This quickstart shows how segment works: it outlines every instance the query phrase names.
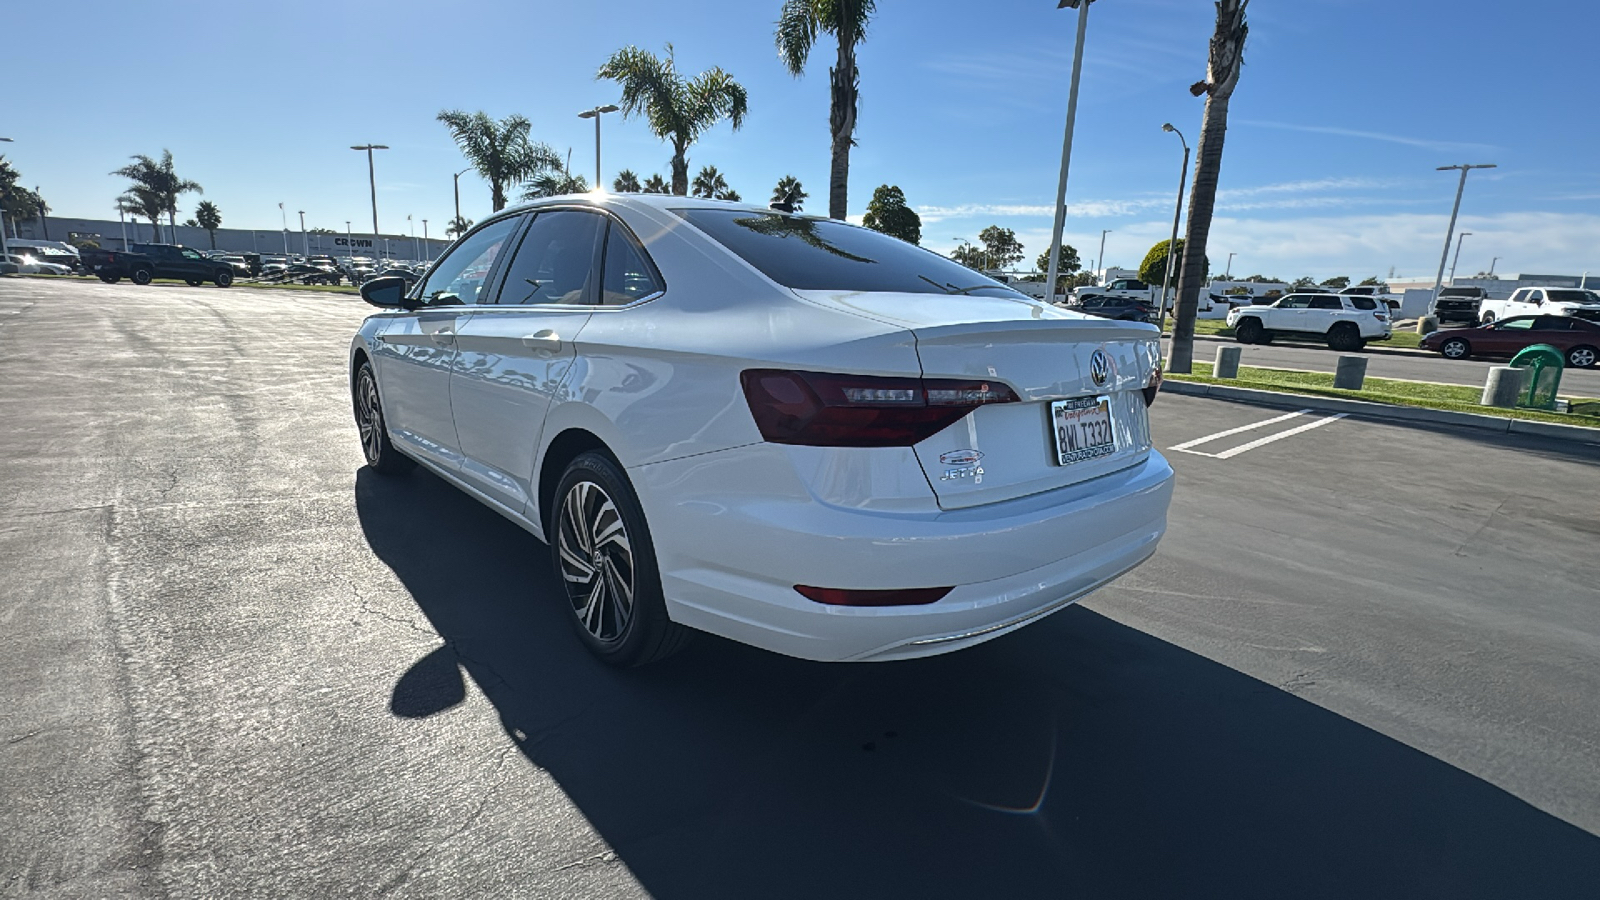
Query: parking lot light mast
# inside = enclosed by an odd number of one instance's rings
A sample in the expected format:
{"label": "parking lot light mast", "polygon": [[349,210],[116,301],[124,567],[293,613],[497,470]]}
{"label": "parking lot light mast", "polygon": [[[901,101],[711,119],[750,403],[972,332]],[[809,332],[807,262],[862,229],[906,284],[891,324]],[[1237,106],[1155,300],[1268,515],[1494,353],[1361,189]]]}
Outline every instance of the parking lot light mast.
{"label": "parking lot light mast", "polygon": [[[454,187],[455,209],[455,222],[451,224],[459,224],[461,221],[461,215],[459,197],[459,177],[472,169],[469,167],[453,174]],[[447,229],[447,237],[450,235]]]}
{"label": "parking lot light mast", "polygon": [[423,237],[423,261],[431,262],[431,247],[428,236],[428,220],[424,218],[422,222],[424,234]]}
{"label": "parking lot light mast", "polygon": [[309,263],[309,239],[304,220],[305,211],[301,210],[298,213],[302,230],[303,246],[303,255]]}
{"label": "parking lot light mast", "polygon": [[1228,258],[1225,269],[1224,280],[1231,280],[1231,260],[1237,255],[1236,252],[1230,252]]}
{"label": "parking lot light mast", "polygon": [[[0,211],[0,261],[9,262],[9,243],[6,234],[6,229],[3,211]],[[125,252],[128,246],[125,231],[124,232],[123,243]],[[8,137],[0,137],[0,142],[12,142],[12,139]]]}
{"label": "parking lot light mast", "polygon": [[1072,8],[1078,10],[1074,55],[1070,79],[1066,121],[1062,156],[1047,269],[1047,297],[1050,302],[1054,301],[1057,284],[1059,258],[1061,250],[1066,210],[1066,195],[1083,55],[1087,24],[1088,9],[1093,0],[1059,0],[1057,9]]}
{"label": "parking lot light mast", "polygon": [[601,187],[601,120],[602,114],[618,111],[619,107],[612,104],[608,104],[578,113],[578,117],[584,119],[594,118],[595,124],[596,175],[594,187],[598,191]]}
{"label": "parking lot light mast", "polygon": [[347,220],[347,258],[353,270],[354,264],[354,253],[353,236],[351,228],[351,220]]}
{"label": "parking lot light mast", "polygon": [[1436,171],[1460,170],[1460,177],[1439,267],[1428,312],[1433,316],[1442,283],[1454,236],[1454,230],[1468,173],[1473,169],[1495,168],[1497,164],[1460,164],[1456,165],[1436,167]]}
{"label": "parking lot light mast", "polygon": [[371,196],[374,241],[376,242],[379,233],[378,218],[376,203],[375,174],[373,155],[373,150],[385,150],[390,149],[385,145],[380,145],[369,143],[365,145],[352,145],[351,149],[359,151],[365,151],[368,157],[369,167],[369,184]]}
{"label": "parking lot light mast", "polygon": [[283,202],[278,202],[282,223],[282,230],[285,264],[287,265],[289,256],[288,235],[285,206]]}
{"label": "parking lot light mast", "polygon": [[1500,257],[1497,256],[1492,258],[1491,266],[1488,271],[1488,275],[1492,277],[1494,272],[1495,266],[1497,262]]}
{"label": "parking lot light mast", "polygon": [[1457,237],[1455,253],[1451,263],[1448,281],[1453,285],[1457,265],[1459,261],[1459,256],[1464,238],[1472,234],[1471,232],[1462,232]]}
{"label": "parking lot light mast", "polygon": [[1104,273],[1106,268],[1104,254],[1105,236],[1113,231],[1110,229],[1106,229],[1102,231],[1099,255],[1100,271],[1099,280],[1102,287],[1105,283],[1105,275]]}
{"label": "parking lot light mast", "polygon": [[1183,197],[1186,186],[1187,169],[1190,157],[1190,149],[1182,133],[1170,123],[1164,123],[1162,129],[1178,135],[1184,151],[1183,161],[1180,171],[1180,185],[1175,206],[1172,233],[1169,243],[1167,265],[1165,270],[1158,326],[1164,331],[1167,312],[1168,294],[1178,261],[1175,248],[1181,215]]}

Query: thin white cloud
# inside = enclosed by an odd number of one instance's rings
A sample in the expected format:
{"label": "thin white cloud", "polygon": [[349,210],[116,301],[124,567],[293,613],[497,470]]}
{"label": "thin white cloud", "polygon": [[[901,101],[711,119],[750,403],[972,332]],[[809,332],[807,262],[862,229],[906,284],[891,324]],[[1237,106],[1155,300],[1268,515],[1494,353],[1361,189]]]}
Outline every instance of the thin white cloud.
{"label": "thin white cloud", "polygon": [[1479,143],[1445,141],[1329,126],[1313,126],[1255,120],[1235,120],[1234,124],[1308,133],[1333,135],[1379,141],[1442,151],[1487,152],[1501,150],[1498,146]]}

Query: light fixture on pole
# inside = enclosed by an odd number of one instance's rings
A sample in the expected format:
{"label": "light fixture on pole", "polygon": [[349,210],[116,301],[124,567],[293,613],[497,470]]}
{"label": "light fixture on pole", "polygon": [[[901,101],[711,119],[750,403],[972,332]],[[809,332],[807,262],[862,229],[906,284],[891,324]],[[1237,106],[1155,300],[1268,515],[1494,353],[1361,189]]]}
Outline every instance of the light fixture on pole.
{"label": "light fixture on pole", "polygon": [[1105,228],[1102,232],[1099,255],[1100,268],[1099,281],[1103,286],[1105,279],[1104,273],[1106,268],[1104,254],[1105,236],[1113,230]]}
{"label": "light fixture on pole", "polygon": [[1230,280],[1231,272],[1231,262],[1237,252],[1230,252],[1228,258],[1225,269],[1224,280]]}
{"label": "light fixture on pole", "polygon": [[1496,164],[1462,164],[1458,165],[1436,167],[1437,171],[1460,170],[1461,174],[1449,223],[1445,242],[1428,311],[1429,315],[1434,314],[1438,296],[1442,284],[1446,264],[1448,260],[1454,235],[1454,230],[1468,173],[1472,169],[1496,168]]}
{"label": "light fixture on pole", "polygon": [[1179,262],[1176,252],[1176,243],[1181,214],[1183,197],[1186,185],[1187,169],[1190,157],[1190,149],[1182,133],[1169,122],[1162,125],[1164,131],[1177,134],[1184,149],[1183,161],[1180,171],[1180,185],[1175,205],[1172,233],[1169,241],[1167,263],[1164,279],[1158,326],[1164,331],[1168,305],[1168,296],[1174,273]]}
{"label": "light fixture on pole", "polygon": [[618,111],[619,107],[613,104],[608,104],[578,113],[578,117],[584,119],[594,118],[595,124],[596,176],[594,187],[598,191],[601,187],[601,114]]}
{"label": "light fixture on pole", "polygon": [[1464,238],[1472,234],[1471,232],[1462,232],[1457,237],[1455,253],[1450,266],[1449,277],[1449,281],[1453,285],[1454,278],[1462,243],[1464,242]]}
{"label": "light fixture on pole", "polygon": [[309,239],[304,220],[305,211],[301,210],[298,213],[302,230],[303,246],[303,255],[308,261],[310,256],[309,249]]}
{"label": "light fixture on pole", "polygon": [[[462,220],[461,216],[459,196],[459,177],[472,169],[469,167],[453,174],[455,205],[455,221],[451,224],[458,227]],[[447,238],[450,232],[447,229]]]}
{"label": "light fixture on pole", "polygon": [[1088,9],[1093,0],[1059,0],[1058,8],[1075,8],[1078,12],[1074,54],[1069,86],[1069,94],[1062,156],[1047,270],[1047,299],[1053,303],[1056,294],[1059,258],[1061,250],[1066,210],[1066,194],[1082,64]]}
{"label": "light fixture on pole", "polygon": [[373,150],[385,150],[390,149],[385,145],[380,145],[369,143],[365,145],[352,145],[351,149],[359,151],[365,151],[368,157],[369,167],[369,184],[371,195],[374,242],[378,237],[379,228],[376,203],[375,172],[373,157]]}

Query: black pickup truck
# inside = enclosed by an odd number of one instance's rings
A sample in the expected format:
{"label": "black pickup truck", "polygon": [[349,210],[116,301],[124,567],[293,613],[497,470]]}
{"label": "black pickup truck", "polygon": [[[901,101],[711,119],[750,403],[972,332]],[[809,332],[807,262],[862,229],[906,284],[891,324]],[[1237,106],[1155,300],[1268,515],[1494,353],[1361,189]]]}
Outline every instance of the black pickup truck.
{"label": "black pickup truck", "polygon": [[129,252],[88,248],[80,251],[84,267],[106,283],[115,283],[126,277],[140,285],[146,285],[156,278],[182,279],[194,287],[210,280],[220,287],[230,287],[235,279],[232,265],[221,260],[208,258],[197,251],[180,245],[135,243]]}

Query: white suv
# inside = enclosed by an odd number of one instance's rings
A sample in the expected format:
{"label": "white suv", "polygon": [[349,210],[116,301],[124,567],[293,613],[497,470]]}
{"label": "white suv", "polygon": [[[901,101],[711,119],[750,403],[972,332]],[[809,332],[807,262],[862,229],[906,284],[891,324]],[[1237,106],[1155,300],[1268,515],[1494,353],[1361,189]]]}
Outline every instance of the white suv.
{"label": "white suv", "polygon": [[1240,343],[1267,343],[1275,338],[1325,341],[1331,349],[1344,352],[1361,350],[1368,341],[1391,339],[1392,325],[1387,305],[1374,297],[1328,293],[1292,293],[1269,306],[1250,306],[1233,308],[1226,320]]}
{"label": "white suv", "polygon": [[1483,299],[1478,312],[1482,325],[1514,317],[1532,315],[1571,315],[1577,310],[1600,310],[1600,298],[1594,291],[1572,288],[1526,287],[1517,289],[1508,299]]}

